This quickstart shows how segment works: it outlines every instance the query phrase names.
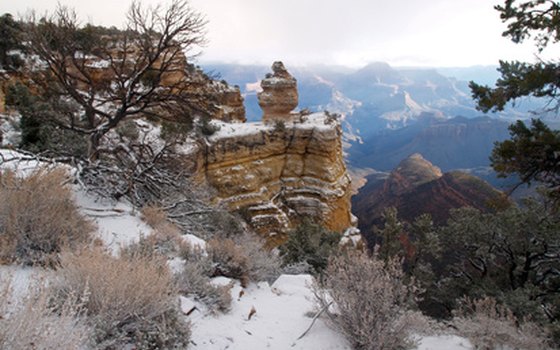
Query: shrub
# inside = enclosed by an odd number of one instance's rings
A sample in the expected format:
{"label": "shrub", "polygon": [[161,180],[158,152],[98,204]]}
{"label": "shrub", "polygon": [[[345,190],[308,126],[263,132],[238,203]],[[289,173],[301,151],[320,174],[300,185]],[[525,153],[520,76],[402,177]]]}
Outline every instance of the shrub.
{"label": "shrub", "polygon": [[20,112],[21,116],[19,127],[21,131],[21,142],[20,147],[29,151],[37,153],[44,152],[51,152],[79,157],[87,154],[87,136],[60,127],[51,121],[53,117],[65,114],[75,109],[75,105],[68,101],[58,100],[54,105],[50,104],[33,94],[29,88],[20,83],[9,86],[6,92],[6,105],[16,108]]}
{"label": "shrub", "polygon": [[206,136],[210,136],[214,134],[221,129],[220,128],[220,127],[211,123],[211,119],[208,117],[201,117],[200,122],[200,130],[202,134]]}
{"label": "shrub", "polygon": [[161,138],[167,142],[172,143],[179,142],[187,138],[188,133],[192,130],[192,119],[184,120],[178,122],[165,120],[161,122]]}
{"label": "shrub", "polygon": [[154,229],[156,229],[166,224],[167,222],[167,215],[161,207],[153,205],[146,205],[141,210],[141,219]]}
{"label": "shrub", "polygon": [[277,133],[282,133],[286,132],[286,126],[285,122],[281,120],[276,120],[274,124],[274,132]]}
{"label": "shrub", "polygon": [[94,331],[94,338],[98,348],[105,349],[123,348],[127,345],[132,345],[138,349],[154,349],[186,347],[190,337],[190,327],[180,316],[177,309],[177,293],[171,273],[167,267],[164,259],[157,256],[133,255],[114,257],[98,250],[84,250],[80,254],[64,253],[61,258],[60,280],[56,285],[58,303],[63,302],[73,295],[84,296],[81,300],[89,321]]}
{"label": "shrub", "polygon": [[231,239],[213,239],[209,241],[207,246],[208,254],[212,262],[216,263],[216,274],[237,279],[241,281],[242,286],[246,286],[248,284],[249,280],[248,272],[249,258],[240,247]]}
{"label": "shrub", "polygon": [[89,339],[90,330],[86,325],[83,318],[79,316],[79,306],[71,301],[58,310],[49,305],[49,291],[43,284],[32,287],[30,292],[19,302],[14,302],[13,289],[9,283],[5,283],[0,292],[0,349],[20,350],[35,349],[41,350],[54,349],[68,350],[73,349],[81,349],[86,347]]}
{"label": "shrub", "polygon": [[296,229],[289,233],[287,242],[280,246],[280,254],[285,266],[291,265],[303,262],[307,262],[314,270],[310,272],[321,272],[327,265],[329,256],[338,250],[339,243],[341,236],[337,233],[329,231],[323,227],[305,219]]}
{"label": "shrub", "polygon": [[155,256],[171,258],[176,256],[180,253],[181,249],[182,240],[179,234],[175,233],[162,233],[157,231],[147,236],[141,236],[137,242],[134,242],[126,246],[121,249],[121,256],[130,257],[137,255],[141,255],[147,257],[157,257]]}
{"label": "shrub", "polygon": [[56,256],[64,246],[74,249],[81,246],[91,240],[90,234],[94,226],[80,214],[72,198],[71,188],[63,184],[66,179],[65,171],[61,169],[48,171],[44,170],[38,170],[24,178],[19,178],[11,171],[0,172],[0,239],[0,261],[16,262],[28,265],[53,265],[56,261]]}
{"label": "shrub", "polygon": [[271,283],[277,279],[281,273],[281,261],[277,253],[267,248],[264,240],[260,237],[254,234],[246,233],[237,238],[236,242],[241,248],[244,253],[248,258],[247,274],[250,280],[256,282],[265,281]]}
{"label": "shrub", "polygon": [[496,300],[490,297],[476,300],[464,300],[461,307],[456,312],[456,316],[453,320],[453,324],[459,334],[460,335],[469,339],[476,349],[547,349],[547,335],[542,328],[531,322],[521,322],[514,316],[513,312],[506,307],[497,303]]}
{"label": "shrub", "polygon": [[[316,295],[321,307],[326,307],[329,315],[334,324],[347,338],[356,350],[406,349],[412,345],[407,329],[414,324],[407,309],[414,289],[411,283],[405,283],[400,261],[393,259],[385,263],[376,257],[369,257],[364,253],[353,251],[347,251],[337,257],[331,259],[325,272],[321,287],[316,287]],[[334,305],[328,308],[331,299]]]}
{"label": "shrub", "polygon": [[249,281],[266,281],[271,282],[275,280],[280,273],[280,262],[278,257],[272,252],[265,248],[263,239],[253,234],[246,233],[236,238],[216,239],[209,240],[207,248],[209,257],[216,266],[216,274],[240,280],[242,285],[246,286]]}
{"label": "shrub", "polygon": [[217,286],[212,284],[209,276],[213,269],[212,264],[208,258],[201,255],[195,258],[194,256],[187,260],[183,269],[176,277],[176,282],[180,292],[185,295],[190,295],[203,303],[213,312],[226,312],[230,310],[232,298],[230,292],[231,286]]}

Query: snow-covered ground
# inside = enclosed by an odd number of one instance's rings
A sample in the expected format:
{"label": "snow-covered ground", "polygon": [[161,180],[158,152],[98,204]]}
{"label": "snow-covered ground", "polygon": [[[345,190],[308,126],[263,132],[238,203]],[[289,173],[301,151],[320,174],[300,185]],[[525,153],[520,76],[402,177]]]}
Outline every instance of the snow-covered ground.
{"label": "snow-covered ground", "polygon": [[[271,285],[265,282],[242,288],[239,282],[235,282],[231,292],[233,300],[231,310],[224,314],[212,314],[206,307],[189,298],[181,297],[182,310],[186,313],[196,306],[196,310],[187,316],[192,326],[192,344],[189,349],[212,350],[225,349],[232,350],[275,349],[338,350],[351,349],[350,345],[341,334],[328,327],[324,319],[319,318],[304,338],[298,339],[311,324],[316,310],[312,288],[312,277],[308,275],[282,275]],[[139,212],[126,202],[115,202],[96,198],[75,186],[75,199],[82,213],[96,222],[98,229],[98,236],[113,253],[117,253],[119,248],[137,240],[143,235],[149,235],[152,229],[140,219]],[[38,268],[7,266],[0,266],[0,281],[7,276],[11,279],[15,295],[24,295],[32,281],[46,276],[51,272]],[[453,335],[420,337],[418,350],[463,350],[472,348],[467,340]],[[34,160],[18,162],[0,162],[0,169],[15,169],[20,176],[25,176],[35,169],[46,164]],[[188,235],[184,239],[204,249],[205,242],[196,236]],[[6,159],[11,159],[20,155],[12,151],[0,150],[0,154]],[[180,267],[181,261],[172,260],[170,264],[174,270]],[[231,283],[229,279],[219,278],[213,282],[220,284]]]}
{"label": "snow-covered ground", "polygon": [[[193,326],[192,349],[240,349],[317,349],[332,350],[352,349],[342,335],[332,331],[322,319],[318,319],[307,335],[301,339],[297,340],[311,324],[314,310],[314,297],[310,288],[313,279],[308,275],[282,275],[270,286],[264,282],[257,285],[251,284],[248,288],[242,289],[238,283],[232,289],[233,302],[231,311],[223,315],[214,316],[195,311],[190,317]],[[249,318],[251,310],[257,311]]]}

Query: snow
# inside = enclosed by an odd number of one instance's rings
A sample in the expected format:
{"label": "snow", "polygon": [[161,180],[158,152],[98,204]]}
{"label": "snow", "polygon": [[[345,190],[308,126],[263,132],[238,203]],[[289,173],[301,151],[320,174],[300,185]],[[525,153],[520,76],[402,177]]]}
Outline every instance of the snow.
{"label": "snow", "polygon": [[1,142],[0,146],[5,147],[13,147],[17,146],[20,142],[21,136],[21,132],[17,129],[17,125],[19,125],[20,115],[18,114],[13,115],[7,114],[0,114],[0,136]]}
{"label": "snow", "polygon": [[[192,323],[192,349],[227,349],[231,350],[262,349],[313,349],[338,350],[351,349],[346,340],[339,334],[334,332],[326,325],[322,319],[318,319],[308,334],[300,340],[296,340],[311,324],[312,318],[305,315],[314,311],[314,297],[309,287],[312,280],[309,275],[299,275],[295,276],[283,275],[271,287],[266,283],[252,284],[240,294],[242,289],[238,283],[233,287],[231,292],[233,297],[232,309],[229,313],[218,316],[206,315],[196,312],[189,317]],[[252,307],[257,312],[249,319],[248,317]]]}
{"label": "snow", "polygon": [[272,126],[260,122],[252,123],[230,123],[218,121],[213,120],[211,123],[221,128],[213,134],[209,139],[213,141],[219,140],[225,138],[238,137],[242,137],[256,134],[272,130]]}
{"label": "snow", "polygon": [[109,60],[99,59],[87,63],[86,66],[91,68],[100,69],[105,69],[109,67],[110,67],[111,63]]}
{"label": "snow", "polygon": [[111,251],[115,256],[122,247],[137,241],[140,237],[148,235],[152,233],[152,229],[140,219],[139,213],[131,204],[122,201],[116,202],[109,200],[98,198],[79,189],[75,189],[75,199],[82,213],[93,220],[97,226],[97,235]]}
{"label": "snow", "polygon": [[441,335],[437,336],[429,336],[420,338],[417,350],[458,350],[473,349],[473,347],[467,339],[463,338],[453,335]]}
{"label": "snow", "polygon": [[[214,120],[210,123],[215,126],[219,127],[219,130],[209,137],[210,142],[214,142],[235,137],[246,137],[252,135],[257,135],[261,133],[269,132],[274,130],[274,124],[266,124],[262,122],[244,123],[230,123]],[[286,129],[295,128],[302,130],[312,130],[316,129],[325,132],[334,131],[339,124],[338,122],[329,122],[328,118],[324,112],[310,114],[304,117],[305,121],[301,122],[292,122],[289,120],[299,116],[298,114],[292,114],[287,116]]]}
{"label": "snow", "polygon": [[182,236],[183,239],[190,244],[193,248],[197,248],[204,252],[206,251],[206,242],[202,239],[194,235],[190,234],[187,234]]}
{"label": "snow", "polygon": [[26,177],[35,171],[40,168],[47,169],[51,169],[57,167],[65,167],[71,171],[70,167],[61,164],[44,162],[16,151],[7,149],[0,149],[0,170],[10,170],[15,172],[18,177]]}

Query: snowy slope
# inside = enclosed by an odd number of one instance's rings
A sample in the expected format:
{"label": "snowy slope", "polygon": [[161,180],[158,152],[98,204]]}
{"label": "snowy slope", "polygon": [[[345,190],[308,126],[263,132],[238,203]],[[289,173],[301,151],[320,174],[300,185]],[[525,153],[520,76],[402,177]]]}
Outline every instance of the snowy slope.
{"label": "snowy slope", "polygon": [[[351,350],[350,346],[342,335],[327,326],[325,319],[319,318],[310,330],[302,339],[298,339],[310,325],[316,309],[312,289],[312,277],[308,275],[282,275],[271,286],[267,283],[251,284],[246,288],[242,288],[239,282],[235,282],[231,292],[233,299],[231,311],[225,314],[212,315],[204,306],[189,298],[181,297],[182,309],[185,313],[197,305],[197,310],[186,316],[192,323],[192,344],[188,349],[213,350],[224,349],[235,350],[286,349]],[[98,236],[113,253],[117,253],[119,248],[137,240],[142,235],[151,234],[151,228],[141,221],[138,212],[129,203],[101,200],[75,187],[75,199],[82,213],[94,220],[98,227]],[[38,268],[11,266],[0,266],[0,279],[9,277],[18,296],[24,296],[29,285],[35,280],[48,277],[52,272]],[[459,350],[472,349],[467,340],[454,336],[420,337],[418,350]],[[20,162],[0,162],[0,169],[17,169],[19,176],[27,176],[32,170],[47,164],[33,160]],[[204,241],[189,234],[185,239],[204,249]],[[21,156],[12,151],[0,150],[5,159]],[[225,284],[232,282],[224,278],[217,278],[214,283]],[[170,261],[170,266],[176,267],[182,261]],[[249,318],[252,308],[257,312]]]}

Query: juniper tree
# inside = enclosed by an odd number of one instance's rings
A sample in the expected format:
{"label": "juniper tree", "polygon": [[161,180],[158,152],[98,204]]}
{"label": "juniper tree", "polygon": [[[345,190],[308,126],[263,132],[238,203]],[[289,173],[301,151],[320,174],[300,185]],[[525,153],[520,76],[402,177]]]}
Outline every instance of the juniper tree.
{"label": "juniper tree", "polygon": [[187,63],[187,55],[205,42],[204,31],[205,21],[202,15],[191,8],[186,0],[174,0],[165,8],[159,6],[147,8],[134,0],[128,12],[126,27],[122,30],[98,27],[91,25],[81,26],[74,11],[65,7],[58,7],[54,14],[39,18],[32,14],[27,20],[24,39],[26,48],[31,56],[38,59],[28,76],[31,88],[34,92],[50,102],[71,101],[76,108],[47,121],[56,123],[60,127],[87,136],[89,140],[88,156],[92,159],[98,158],[104,136],[127,119],[150,116],[160,118],[171,116],[175,118],[188,118],[195,112],[204,113],[209,107],[207,94],[202,90],[205,84],[204,76],[196,73],[196,69]]}

